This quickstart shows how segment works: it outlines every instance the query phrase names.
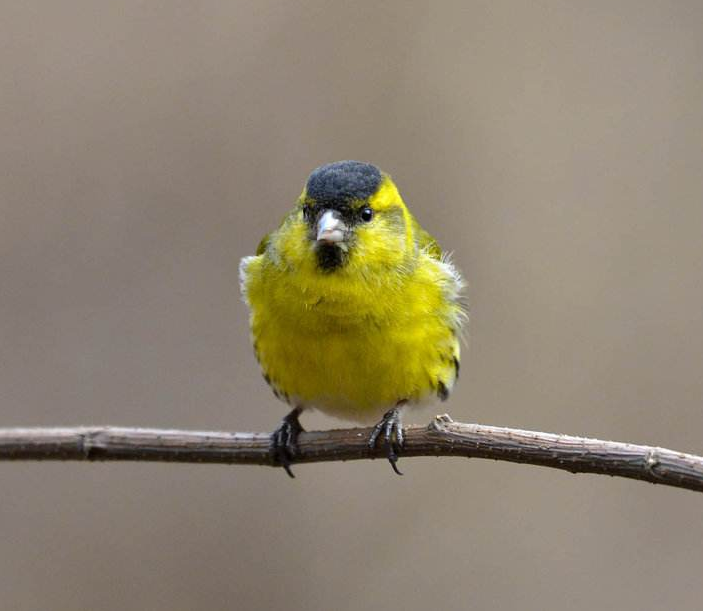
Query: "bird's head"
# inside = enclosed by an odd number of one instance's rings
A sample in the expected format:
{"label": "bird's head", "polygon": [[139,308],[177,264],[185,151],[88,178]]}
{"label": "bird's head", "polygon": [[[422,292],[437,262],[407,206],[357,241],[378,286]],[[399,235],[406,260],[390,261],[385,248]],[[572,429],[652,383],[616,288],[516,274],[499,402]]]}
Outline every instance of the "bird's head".
{"label": "bird's head", "polygon": [[380,268],[399,268],[406,260],[414,247],[412,219],[392,179],[373,165],[356,161],[340,161],[319,167],[310,174],[291,219],[297,230],[290,233],[303,242],[303,249],[291,249],[319,272],[325,274],[338,273],[371,272]]}

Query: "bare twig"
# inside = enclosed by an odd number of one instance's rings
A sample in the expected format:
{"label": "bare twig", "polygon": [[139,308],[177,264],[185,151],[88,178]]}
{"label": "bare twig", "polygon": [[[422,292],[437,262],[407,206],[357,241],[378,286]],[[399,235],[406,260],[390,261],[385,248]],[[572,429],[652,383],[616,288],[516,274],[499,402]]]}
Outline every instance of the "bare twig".
{"label": "bare twig", "polygon": [[[401,456],[454,456],[486,458],[551,467],[577,473],[599,473],[636,479],[703,492],[703,457],[655,447],[498,427],[453,422],[448,416],[438,416],[426,427],[413,426],[405,429],[405,444]],[[269,449],[269,435],[265,433],[236,433],[109,427],[77,427],[73,428],[0,428],[0,460],[55,460],[203,462],[212,463],[274,465]],[[371,429],[347,429],[341,430],[306,432],[300,435],[297,463],[380,458],[386,456],[383,447],[371,451],[366,445]]]}

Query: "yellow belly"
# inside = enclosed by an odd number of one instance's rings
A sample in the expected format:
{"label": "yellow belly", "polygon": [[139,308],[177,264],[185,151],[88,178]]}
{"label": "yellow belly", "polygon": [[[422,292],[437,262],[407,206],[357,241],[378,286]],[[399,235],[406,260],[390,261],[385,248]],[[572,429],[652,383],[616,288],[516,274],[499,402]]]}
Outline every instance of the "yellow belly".
{"label": "yellow belly", "polygon": [[417,402],[449,391],[455,380],[454,357],[458,358],[458,347],[449,330],[426,320],[412,331],[392,327],[328,331],[322,334],[308,334],[272,321],[261,326],[256,342],[257,355],[266,378],[279,395],[293,405],[313,406],[333,415],[359,421],[371,420],[400,401]]}
{"label": "yellow belly", "polygon": [[450,323],[460,310],[457,304],[446,302],[433,268],[399,287],[360,291],[349,289],[347,284],[327,288],[322,296],[292,278],[260,276],[254,271],[248,279],[247,298],[252,311],[251,322],[253,344],[265,377],[278,396],[295,406],[315,407],[334,416],[362,422],[372,420],[401,401],[418,402],[434,397],[446,398],[455,381],[459,357],[457,326]]}

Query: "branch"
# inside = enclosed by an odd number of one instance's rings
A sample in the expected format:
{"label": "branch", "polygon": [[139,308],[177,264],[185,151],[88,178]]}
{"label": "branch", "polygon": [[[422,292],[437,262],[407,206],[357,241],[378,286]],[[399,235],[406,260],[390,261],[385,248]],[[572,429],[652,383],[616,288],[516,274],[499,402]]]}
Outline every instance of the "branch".
{"label": "branch", "polygon": [[[454,456],[484,458],[551,467],[577,473],[597,473],[630,478],[703,492],[703,457],[655,447],[499,427],[454,422],[445,415],[437,416],[427,427],[413,426],[405,428],[405,443],[401,456]],[[168,462],[276,465],[269,452],[269,435],[265,433],[234,433],[111,427],[76,427],[72,428],[0,428],[0,460],[164,461]],[[369,449],[366,443],[372,429],[347,429],[301,433],[296,463],[385,458],[384,448]]]}

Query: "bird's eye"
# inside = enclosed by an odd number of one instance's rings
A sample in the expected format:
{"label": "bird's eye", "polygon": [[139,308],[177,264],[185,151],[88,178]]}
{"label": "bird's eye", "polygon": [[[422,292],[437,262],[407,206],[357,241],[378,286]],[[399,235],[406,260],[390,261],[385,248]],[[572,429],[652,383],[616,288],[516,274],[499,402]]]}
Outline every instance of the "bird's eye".
{"label": "bird's eye", "polygon": [[306,221],[309,221],[312,216],[312,207],[307,205],[303,207],[303,216]]}
{"label": "bird's eye", "polygon": [[374,212],[372,208],[368,207],[364,207],[361,211],[360,213],[360,217],[362,221],[366,222],[370,222],[374,216]]}

